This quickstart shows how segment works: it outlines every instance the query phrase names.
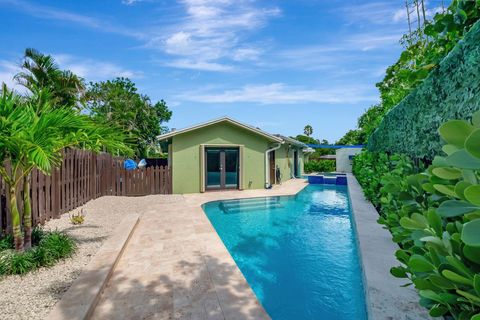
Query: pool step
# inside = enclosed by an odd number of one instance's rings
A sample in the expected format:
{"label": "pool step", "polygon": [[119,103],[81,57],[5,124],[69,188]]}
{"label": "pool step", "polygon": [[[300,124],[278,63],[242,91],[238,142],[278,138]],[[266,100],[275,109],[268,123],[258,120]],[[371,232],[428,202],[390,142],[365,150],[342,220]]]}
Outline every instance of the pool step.
{"label": "pool step", "polygon": [[236,213],[247,211],[266,210],[278,208],[283,208],[283,204],[280,204],[279,199],[275,198],[274,199],[268,198],[263,198],[259,199],[254,199],[246,201],[247,200],[230,200],[224,201],[220,204],[220,208],[227,214]]}

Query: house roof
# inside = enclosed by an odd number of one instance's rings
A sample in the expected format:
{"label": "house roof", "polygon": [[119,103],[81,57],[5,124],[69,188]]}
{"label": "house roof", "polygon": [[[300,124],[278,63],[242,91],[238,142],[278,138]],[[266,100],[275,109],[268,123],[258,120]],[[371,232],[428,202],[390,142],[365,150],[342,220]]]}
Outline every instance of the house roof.
{"label": "house roof", "polygon": [[275,134],[275,136],[279,137],[286,142],[296,146],[304,148],[308,148],[308,146],[304,143],[292,138],[285,136],[284,136],[280,134]]}
{"label": "house roof", "polygon": [[334,155],[323,155],[319,157],[320,159],[329,160],[334,160],[336,159],[336,155],[332,154]]}
{"label": "house roof", "polygon": [[275,142],[283,142],[284,140],[280,137],[271,134],[264,131],[260,129],[240,122],[231,118],[227,117],[224,117],[216,119],[185,128],[178,130],[172,131],[168,133],[157,136],[157,140],[165,140],[174,136],[199,129],[205,127],[219,123],[226,122],[242,128],[257,134]]}

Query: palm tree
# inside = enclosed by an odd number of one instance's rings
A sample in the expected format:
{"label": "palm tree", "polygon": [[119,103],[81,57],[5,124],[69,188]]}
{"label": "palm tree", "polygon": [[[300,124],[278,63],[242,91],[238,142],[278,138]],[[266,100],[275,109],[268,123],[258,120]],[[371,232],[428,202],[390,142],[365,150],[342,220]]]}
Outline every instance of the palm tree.
{"label": "palm tree", "polygon": [[306,125],[304,128],[304,134],[309,137],[312,135],[313,131],[313,129],[311,125]]}
{"label": "palm tree", "polygon": [[52,56],[43,54],[32,48],[27,48],[25,51],[24,60],[21,66],[23,70],[14,76],[15,80],[21,85],[25,87],[33,94],[37,93],[42,90],[47,90],[51,93],[51,97],[54,105],[76,107],[78,102],[82,102],[85,89],[85,85],[83,79],[69,71],[60,70],[58,65],[55,62]]}
{"label": "palm tree", "polygon": [[[115,149],[122,153],[131,152],[129,148],[123,144],[123,135],[112,129],[94,124],[90,118],[75,111],[69,107],[53,107],[52,102],[45,98],[49,94],[43,93],[25,101],[4,86],[0,98],[0,163],[8,162],[10,166],[0,166],[0,174],[8,187],[13,234],[15,241],[15,248],[20,251],[31,246],[31,232],[32,226],[30,196],[30,173],[35,167],[46,174],[51,174],[53,169],[61,164],[62,158],[61,150],[67,147],[77,146],[99,152],[105,146],[110,150]],[[23,179],[24,185],[23,229],[25,236],[24,240],[22,236],[21,220],[16,196],[19,185]]]}

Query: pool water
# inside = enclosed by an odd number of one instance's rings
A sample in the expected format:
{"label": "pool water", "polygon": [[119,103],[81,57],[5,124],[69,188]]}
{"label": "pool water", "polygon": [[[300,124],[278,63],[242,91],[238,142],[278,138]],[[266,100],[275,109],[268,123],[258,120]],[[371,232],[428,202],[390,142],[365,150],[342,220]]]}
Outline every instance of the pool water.
{"label": "pool water", "polygon": [[360,320],[367,319],[362,276],[346,186],[318,185],[309,185],[294,196],[271,197],[209,202],[202,207],[259,300],[273,320],[282,319],[325,319],[330,320],[351,319]]}

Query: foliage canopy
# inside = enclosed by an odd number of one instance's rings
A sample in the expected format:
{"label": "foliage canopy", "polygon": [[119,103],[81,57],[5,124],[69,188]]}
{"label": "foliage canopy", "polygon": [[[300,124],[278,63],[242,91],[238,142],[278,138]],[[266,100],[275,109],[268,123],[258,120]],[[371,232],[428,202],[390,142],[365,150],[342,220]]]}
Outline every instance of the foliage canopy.
{"label": "foliage canopy", "polygon": [[126,78],[115,78],[117,79],[93,83],[91,83],[86,94],[87,107],[91,115],[95,121],[115,126],[127,134],[135,147],[135,154],[139,157],[145,157],[158,146],[156,137],[167,129],[161,124],[170,120],[172,113],[163,100],[153,103],[148,96],[140,94],[132,81]]}

